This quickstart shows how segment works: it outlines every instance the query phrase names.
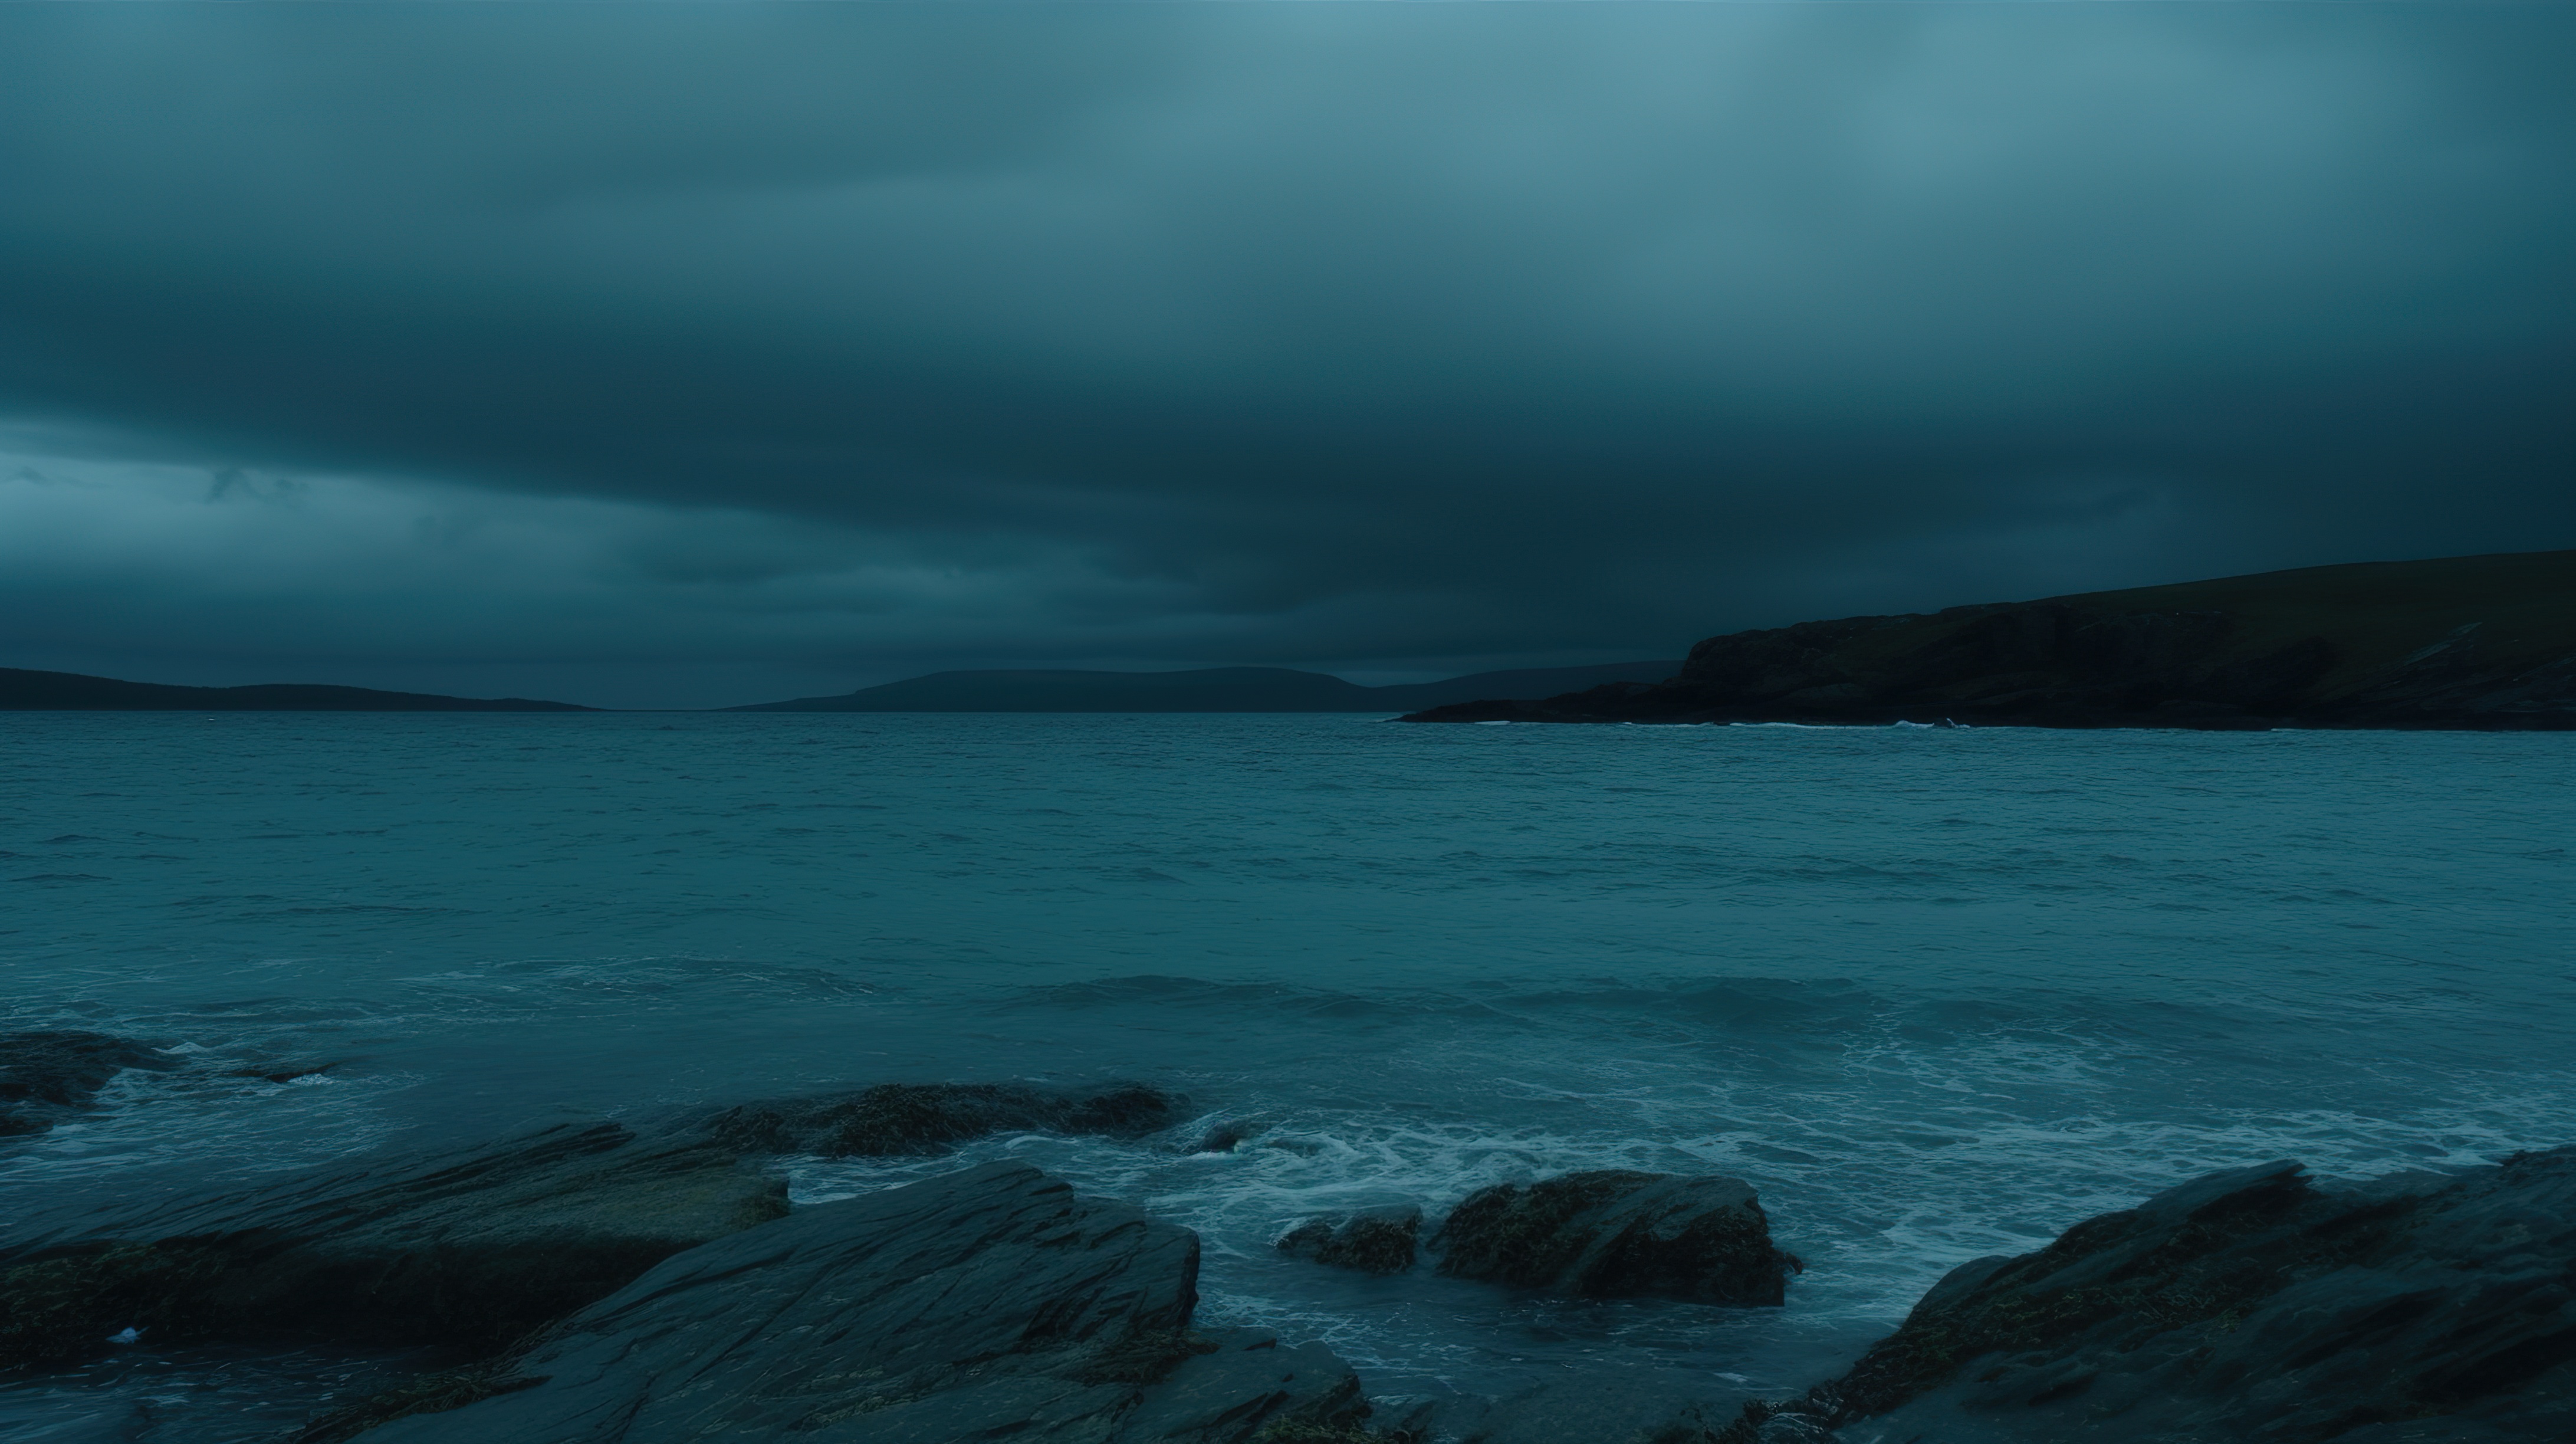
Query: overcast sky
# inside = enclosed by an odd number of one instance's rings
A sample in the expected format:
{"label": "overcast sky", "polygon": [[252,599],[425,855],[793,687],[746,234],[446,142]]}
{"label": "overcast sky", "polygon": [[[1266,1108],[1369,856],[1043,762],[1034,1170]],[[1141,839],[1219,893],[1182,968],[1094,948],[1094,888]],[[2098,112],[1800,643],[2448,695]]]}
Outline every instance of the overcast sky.
{"label": "overcast sky", "polygon": [[635,705],[708,705],[835,690],[948,666],[1282,664],[1383,681],[1502,666],[1668,656],[1718,630],[2329,562],[2576,546],[2576,8],[2541,5],[1319,5],[1051,7],[54,7],[0,8],[0,663],[189,682],[316,680]]}

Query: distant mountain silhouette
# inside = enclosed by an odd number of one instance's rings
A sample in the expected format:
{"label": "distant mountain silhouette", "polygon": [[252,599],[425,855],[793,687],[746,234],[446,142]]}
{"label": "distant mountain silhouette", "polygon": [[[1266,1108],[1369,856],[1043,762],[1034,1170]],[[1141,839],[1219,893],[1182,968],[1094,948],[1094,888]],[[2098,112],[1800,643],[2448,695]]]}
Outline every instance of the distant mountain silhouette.
{"label": "distant mountain silhouette", "polygon": [[0,668],[0,710],[334,711],[413,712],[500,711],[576,712],[596,710],[567,703],[516,698],[474,699],[327,685],[271,684],[228,687],[200,687],[142,683],[70,673]]}
{"label": "distant mountain silhouette", "polygon": [[1399,712],[1482,698],[1533,698],[1604,683],[1657,681],[1674,674],[1678,661],[1648,661],[1579,667],[1496,671],[1419,684],[1366,687],[1326,674],[1278,668],[1239,667],[1162,672],[1055,670],[996,670],[940,672],[838,695],[736,707],[733,711],[982,712]]}
{"label": "distant mountain silhouette", "polygon": [[1712,637],[1697,644],[1676,676],[1654,684],[1614,683],[1540,699],[1484,699],[1423,710],[1408,721],[1930,723],[2064,727],[2576,729],[2576,550],[2308,568],[2173,585],[1948,609],[1937,614],[1857,617]]}

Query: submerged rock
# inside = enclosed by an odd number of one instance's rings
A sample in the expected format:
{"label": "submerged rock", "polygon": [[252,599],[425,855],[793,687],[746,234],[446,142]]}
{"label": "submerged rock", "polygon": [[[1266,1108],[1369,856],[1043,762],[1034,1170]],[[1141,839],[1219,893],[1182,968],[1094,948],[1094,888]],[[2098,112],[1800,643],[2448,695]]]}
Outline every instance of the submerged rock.
{"label": "submerged rock", "polygon": [[717,1116],[707,1123],[709,1137],[744,1151],[812,1154],[830,1157],[932,1155],[946,1152],[959,1143],[999,1132],[1040,1131],[1074,1135],[1140,1137],[1175,1125],[1188,1104],[1186,1098],[1142,1085],[1122,1084],[1085,1092],[1012,1084],[881,1084],[858,1092],[740,1106]]}
{"label": "submerged rock", "polygon": [[1280,1252],[1324,1264],[1381,1276],[1409,1271],[1415,1260],[1421,1211],[1414,1207],[1392,1207],[1362,1211],[1339,1219],[1316,1219],[1301,1225],[1277,1240]]}
{"label": "submerged rock", "polygon": [[1194,1154],[1232,1153],[1267,1130],[1269,1123],[1267,1119],[1256,1117],[1222,1119],[1211,1125],[1187,1151]]}
{"label": "submerged rock", "polygon": [[103,1033],[80,1030],[42,1030],[0,1034],[0,1137],[47,1132],[62,1116],[87,1105],[116,1074],[129,1068],[166,1072],[178,1066],[169,1057],[143,1043]]}
{"label": "submerged rock", "polygon": [[344,1060],[323,1060],[319,1061],[293,1061],[252,1065],[232,1070],[229,1076],[283,1085],[309,1079],[321,1079],[343,1065]]}
{"label": "submerged rock", "polygon": [[323,1170],[229,1193],[76,1205],[13,1221],[0,1236],[0,1366],[60,1360],[95,1351],[119,1329],[140,1328],[156,1343],[319,1333],[347,1342],[440,1345],[485,1352],[616,1290],[666,1256],[787,1212],[784,1181],[742,1166],[730,1151],[704,1141],[646,1142],[619,1125],[559,1126],[488,1147],[395,1157],[354,1168]]}
{"label": "submerged rock", "polygon": [[2317,1188],[2292,1161],[2212,1175],[2158,1194],[2136,1208],[2083,1221],[2040,1252],[1965,1263],[1926,1294],[1897,1333],[1875,1345],[1849,1374],[1814,1391],[1804,1416],[1746,1417],[1727,1442],[1813,1437],[1820,1408],[1847,1444],[2054,1440],[2337,1441],[2342,1444],[2576,1439],[2576,1148],[2559,1148],[2457,1176],[2410,1173],[2355,1186]]}
{"label": "submerged rock", "polygon": [[805,1444],[936,1444],[983,1438],[1104,1444],[1267,1444],[1350,1439],[1369,1409],[1350,1370],[1321,1345],[1282,1349],[1271,1334],[1191,1332],[1198,1258],[1196,1235],[1117,1203],[1088,1199],[1027,1166],[997,1163],[857,1198],[800,1209],[792,1217],[685,1252],[550,1330],[508,1366],[518,1387],[449,1412],[403,1418],[358,1436],[368,1444],[678,1444],[706,1437]]}
{"label": "submerged rock", "polygon": [[1780,1305],[1795,1259],[1774,1247],[1754,1188],[1740,1180],[1718,1176],[1686,1177],[1626,1170],[1581,1172],[1526,1185],[1498,1185],[1469,1196],[1446,1220],[1430,1241],[1441,1274],[1585,1297],[1653,1296],[1732,1305]]}

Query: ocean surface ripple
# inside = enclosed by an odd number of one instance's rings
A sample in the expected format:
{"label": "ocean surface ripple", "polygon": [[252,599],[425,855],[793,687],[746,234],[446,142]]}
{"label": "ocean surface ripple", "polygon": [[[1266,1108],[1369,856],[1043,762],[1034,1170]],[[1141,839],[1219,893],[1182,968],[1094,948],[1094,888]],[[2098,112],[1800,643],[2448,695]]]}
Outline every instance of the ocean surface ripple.
{"label": "ocean surface ripple", "polygon": [[[1138,1080],[1188,1092],[1199,1123],[1145,1143],[1003,1136],[936,1160],[792,1160],[796,1197],[824,1200],[999,1156],[1021,1157],[1202,1231],[1207,1316],[1330,1341],[1383,1394],[1506,1390],[1569,1367],[1623,1367],[1785,1389],[1834,1370],[1954,1263],[2013,1250],[2193,1173],[2292,1155],[2341,1176],[2474,1163],[2576,1139],[2576,738],[2560,735],[1601,727],[1405,727],[1345,716],[10,714],[0,723],[0,1029],[79,1026],[149,1039],[187,1066],[120,1077],[88,1115],[0,1150],[0,1209],[157,1178],[212,1181],[600,1112],[651,1124],[709,1104],[885,1081]],[[1808,1268],[1782,1311],[1532,1299],[1424,1277],[1370,1280],[1282,1260],[1269,1244],[1301,1217],[1376,1202],[1446,1205],[1485,1183],[1606,1165],[1743,1175]],[[0,1422],[33,1437],[212,1442],[265,1437],[354,1377],[344,1358],[125,1352],[89,1371],[0,1387]],[[1235,1153],[1190,1156],[1181,1147],[1219,1118],[1260,1125]]]}

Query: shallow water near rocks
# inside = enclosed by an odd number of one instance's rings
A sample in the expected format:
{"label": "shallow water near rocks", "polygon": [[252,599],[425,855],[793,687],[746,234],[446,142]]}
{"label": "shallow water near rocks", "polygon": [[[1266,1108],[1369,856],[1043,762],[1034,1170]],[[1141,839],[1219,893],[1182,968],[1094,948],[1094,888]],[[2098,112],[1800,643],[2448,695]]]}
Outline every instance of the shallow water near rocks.
{"label": "shallow water near rocks", "polygon": [[[1837,1370],[1954,1263],[2036,1245],[2070,1223],[2202,1171],[2295,1155],[2327,1175],[2460,1166],[2576,1139],[2576,736],[1395,725],[1354,716],[436,716],[8,714],[0,720],[0,1028],[83,1027],[151,1039],[188,1066],[121,1076],[76,1123],[0,1146],[0,1212],[173,1175],[212,1182],[603,1112],[649,1122],[682,1108],[880,1081],[1138,1080],[1188,1092],[1199,1119],[1142,1143],[1005,1136],[936,1160],[792,1161],[796,1197],[823,1200],[997,1157],[1019,1157],[1201,1231],[1203,1318],[1329,1341],[1380,1395],[1490,1392],[1614,1366],[1725,1393],[1798,1387]],[[1738,1174],[1758,1186],[1780,1242],[1808,1261],[1781,1311],[1537,1299],[1421,1276],[1369,1280],[1279,1258],[1270,1242],[1308,1215],[1408,1201],[1438,1211],[1484,1183],[1607,1165]],[[16,1438],[211,1441],[270,1437],[368,1365],[319,1356],[156,1353],[149,1339],[84,1373],[0,1385],[0,1430]],[[1232,1154],[1181,1151],[1220,1118],[1260,1123]]]}

